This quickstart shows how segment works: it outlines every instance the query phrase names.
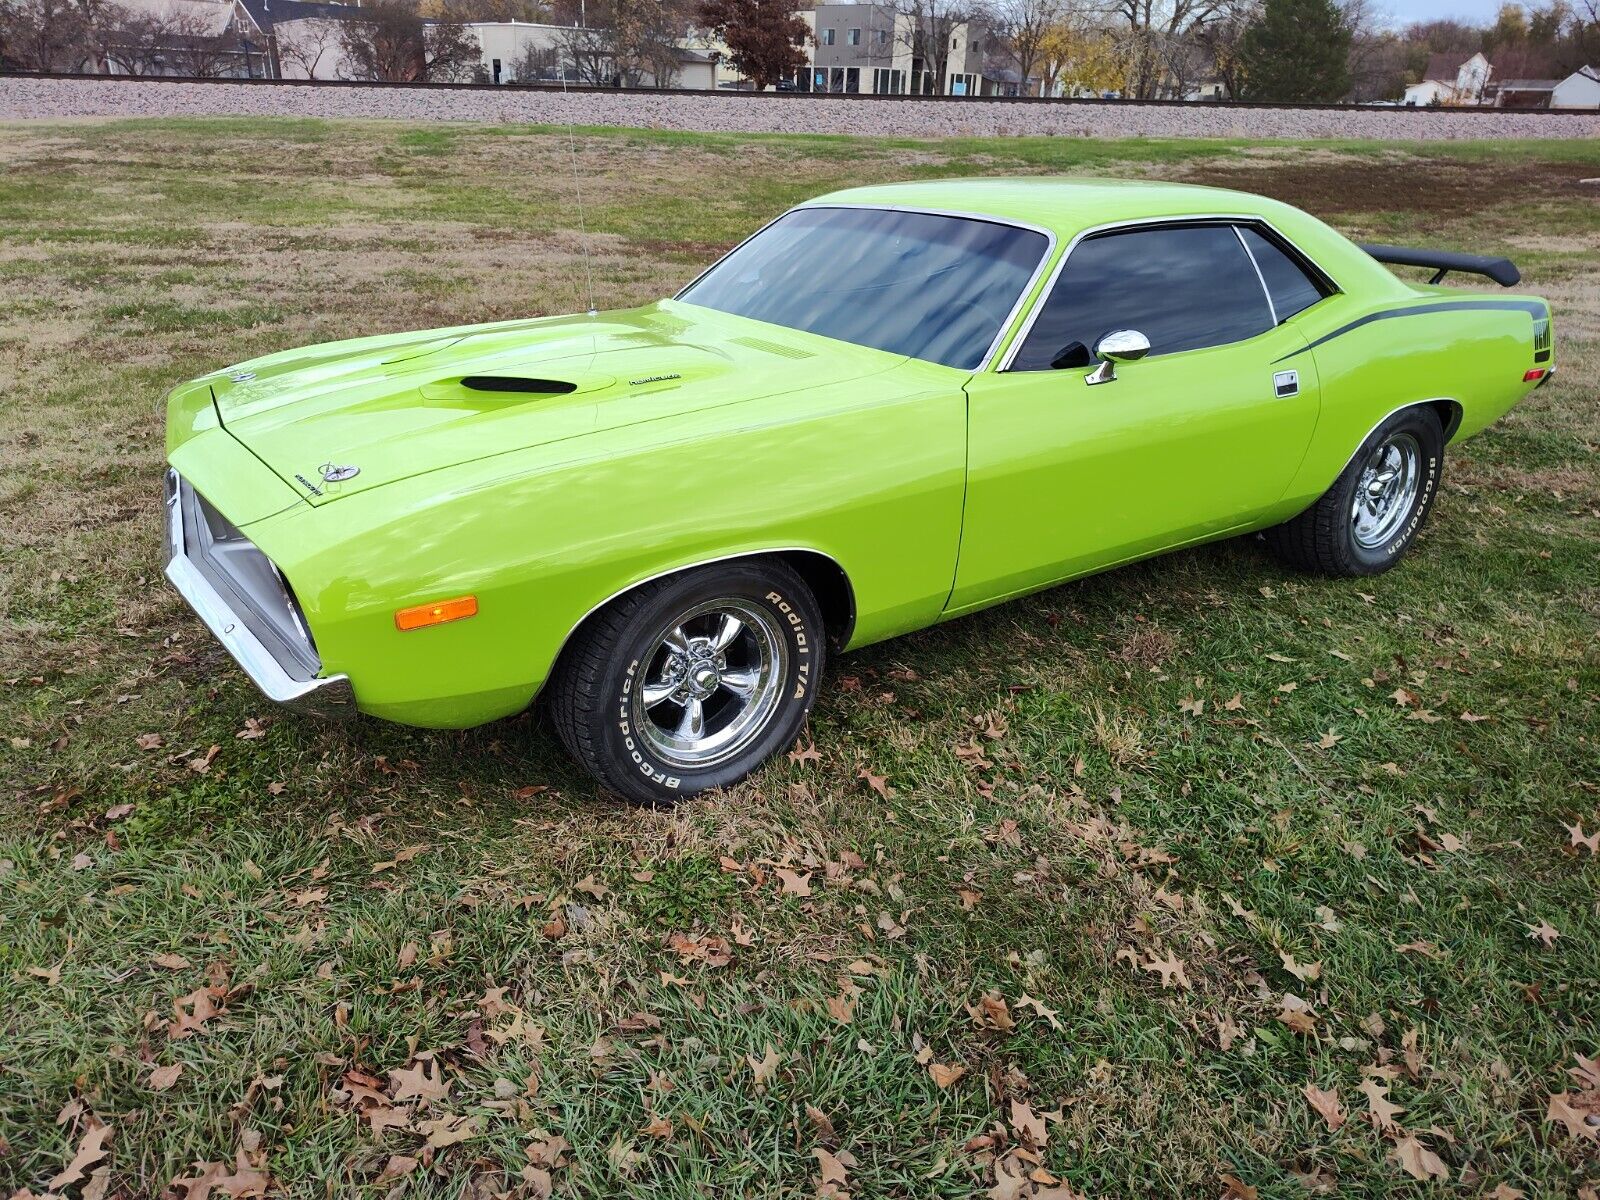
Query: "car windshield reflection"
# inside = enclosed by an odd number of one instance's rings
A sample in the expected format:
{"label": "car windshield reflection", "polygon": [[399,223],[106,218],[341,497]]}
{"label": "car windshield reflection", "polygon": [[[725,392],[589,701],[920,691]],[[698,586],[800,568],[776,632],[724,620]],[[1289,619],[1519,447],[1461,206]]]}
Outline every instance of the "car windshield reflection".
{"label": "car windshield reflection", "polygon": [[970,371],[981,365],[1048,248],[1048,238],[1038,231],[982,219],[890,209],[810,207],[791,211],[737,248],[677,297],[680,301]]}

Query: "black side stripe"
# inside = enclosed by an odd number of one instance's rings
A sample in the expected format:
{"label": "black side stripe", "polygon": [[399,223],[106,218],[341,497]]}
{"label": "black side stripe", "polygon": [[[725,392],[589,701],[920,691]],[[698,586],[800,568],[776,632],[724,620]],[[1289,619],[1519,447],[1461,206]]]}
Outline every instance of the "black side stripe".
{"label": "black side stripe", "polygon": [[1441,312],[1475,309],[1491,309],[1527,312],[1537,320],[1548,317],[1548,308],[1543,302],[1529,299],[1486,299],[1449,301],[1415,305],[1368,314],[1349,323],[1274,361],[1280,362],[1303,353],[1365,325],[1382,320]]}

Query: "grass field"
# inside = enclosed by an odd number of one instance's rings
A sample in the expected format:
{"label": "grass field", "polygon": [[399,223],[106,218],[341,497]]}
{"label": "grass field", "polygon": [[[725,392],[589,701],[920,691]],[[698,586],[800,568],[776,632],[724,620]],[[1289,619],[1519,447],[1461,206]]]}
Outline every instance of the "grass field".
{"label": "grass field", "polygon": [[1395,572],[1338,583],[1288,574],[1246,540],[1170,555],[835,661],[807,745],[734,791],[661,813],[630,810],[597,793],[531,716],[456,735],[361,723],[332,728],[270,710],[160,579],[161,396],[183,378],[269,350],[335,337],[582,308],[583,272],[566,135],[554,130],[215,120],[0,126],[0,1195],[204,1196],[1000,1197],[1596,1196],[1600,1106],[1600,525],[1600,185],[1600,143],[1404,146],[1063,140],[901,142],[580,131],[576,143],[601,308],[655,298],[789,202],[845,183],[958,174],[1065,171],[1220,182],[1278,195],[1368,238],[1510,254],[1556,309],[1561,374],[1485,435],[1449,451],[1445,489],[1419,545]]}

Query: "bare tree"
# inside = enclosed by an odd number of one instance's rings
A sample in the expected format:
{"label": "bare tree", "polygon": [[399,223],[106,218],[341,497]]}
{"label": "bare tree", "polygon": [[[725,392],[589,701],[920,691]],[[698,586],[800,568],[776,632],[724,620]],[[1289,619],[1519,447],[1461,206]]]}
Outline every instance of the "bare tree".
{"label": "bare tree", "polygon": [[[343,33],[342,24],[334,19],[294,21],[292,25],[279,25],[274,32],[274,43],[281,68],[292,67],[308,79],[330,77],[340,56]],[[330,76],[319,76],[318,72],[325,69],[330,72]]]}
{"label": "bare tree", "polygon": [[1193,71],[1192,54],[1196,36],[1204,26],[1235,5],[1238,0],[1112,0],[1107,11],[1123,26],[1122,42],[1129,59],[1128,89],[1134,98],[1153,99],[1164,86],[1172,87]]}
{"label": "bare tree", "polygon": [[575,26],[564,30],[558,38],[560,53],[566,64],[563,69],[576,83],[595,86],[606,86],[615,82],[613,43],[610,31]]}
{"label": "bare tree", "polygon": [[912,90],[930,90],[935,94],[943,94],[949,74],[948,68],[957,30],[985,15],[985,10],[977,0],[890,0],[889,6],[896,13],[896,38],[909,50],[914,60],[921,59],[921,69],[932,84],[931,89],[921,88],[925,80],[914,80]]}
{"label": "bare tree", "polygon": [[170,12],[165,19],[164,31],[167,37],[165,56],[174,74],[194,78],[224,78],[237,72],[242,56],[240,41],[230,23],[219,28],[217,22],[199,13],[186,10]]}
{"label": "bare tree", "polygon": [[686,14],[677,0],[612,0],[611,26],[613,63],[620,82],[627,87],[638,87],[647,74],[655,87],[669,87],[675,82],[679,69],[679,54],[677,39],[687,26]]}
{"label": "bare tree", "polygon": [[78,71],[89,56],[89,33],[87,21],[80,7],[68,0],[17,0],[0,9],[0,44],[8,61],[25,71]]}
{"label": "bare tree", "polygon": [[560,55],[556,47],[545,47],[529,44],[517,58],[509,63],[509,74],[512,81],[518,83],[528,83],[559,78],[561,69]]}
{"label": "bare tree", "polygon": [[1060,25],[1068,10],[1066,0],[1001,0],[990,12],[991,27],[1004,41],[1017,68],[1023,94],[1029,94],[1031,81],[1040,73],[1051,38],[1051,31]]}
{"label": "bare tree", "polygon": [[472,68],[481,61],[481,50],[475,35],[460,21],[451,19],[424,21],[412,0],[371,0],[361,7],[360,16],[345,19],[341,31],[341,49],[356,78],[394,82],[454,81],[472,78]]}

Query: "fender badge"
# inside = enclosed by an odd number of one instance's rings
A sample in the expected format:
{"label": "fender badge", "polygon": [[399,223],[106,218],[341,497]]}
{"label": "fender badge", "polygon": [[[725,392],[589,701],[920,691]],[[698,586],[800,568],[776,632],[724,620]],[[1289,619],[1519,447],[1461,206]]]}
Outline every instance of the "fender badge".
{"label": "fender badge", "polygon": [[240,384],[248,382],[256,378],[256,373],[252,371],[243,371],[232,374],[229,378],[231,383]]}
{"label": "fender badge", "polygon": [[336,465],[330,462],[322,465],[319,470],[323,482],[330,483],[342,482],[352,478],[359,474],[360,467],[352,465]]}
{"label": "fender badge", "polygon": [[635,387],[653,383],[675,380],[681,378],[681,374],[677,373],[664,374],[651,376],[638,379],[630,380],[629,385]]}

